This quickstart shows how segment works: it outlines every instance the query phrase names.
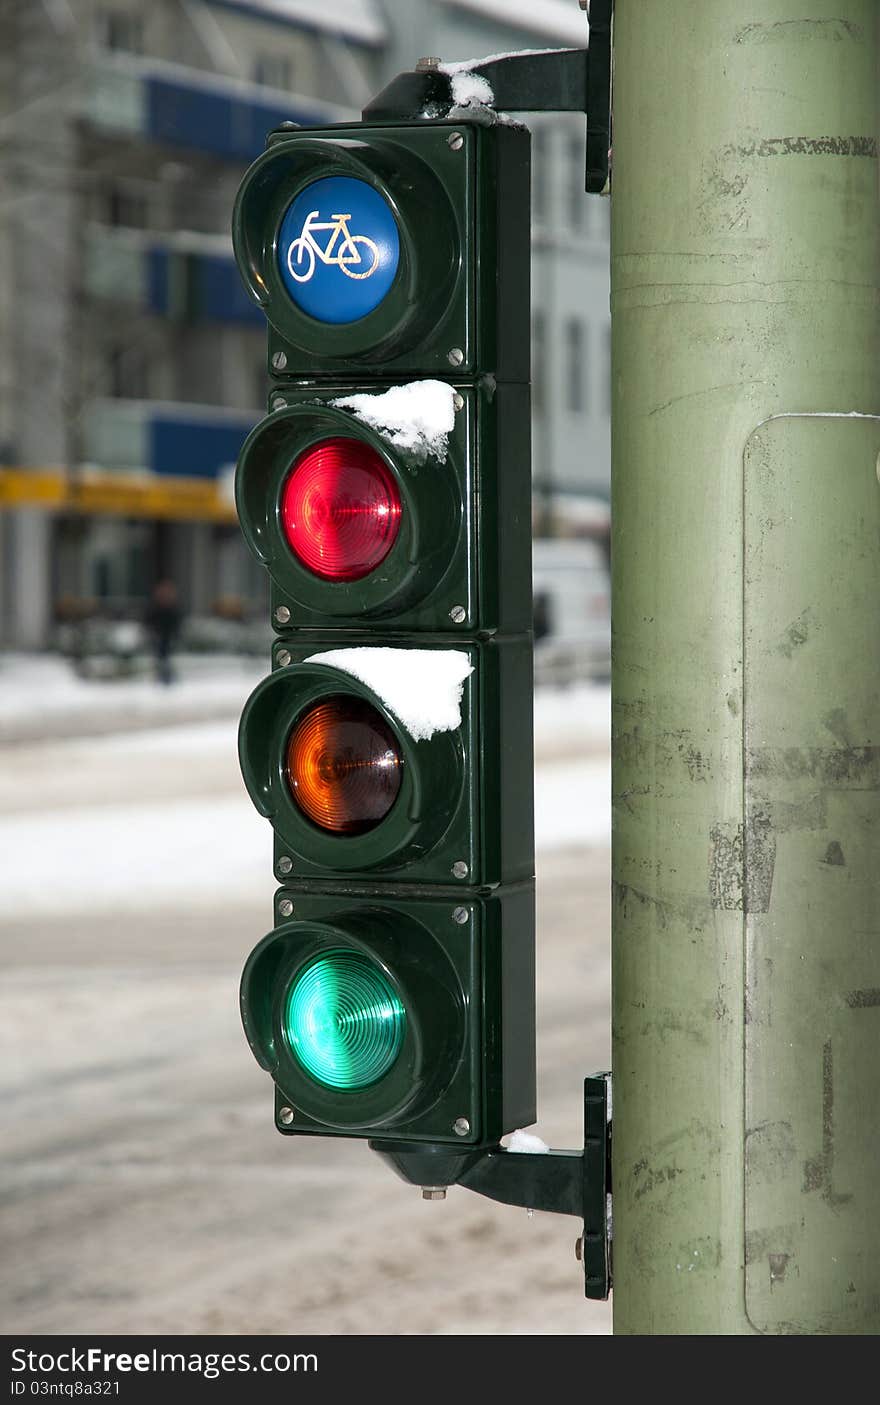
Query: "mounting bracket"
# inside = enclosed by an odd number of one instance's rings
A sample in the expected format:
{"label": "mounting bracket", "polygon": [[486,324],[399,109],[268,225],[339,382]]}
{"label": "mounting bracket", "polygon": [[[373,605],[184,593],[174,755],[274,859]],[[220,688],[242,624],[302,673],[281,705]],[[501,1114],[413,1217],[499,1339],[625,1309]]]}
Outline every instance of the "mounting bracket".
{"label": "mounting bracket", "polygon": [[[468,65],[468,72],[485,79],[492,89],[494,111],[506,113],[545,112],[582,112],[587,116],[585,189],[589,193],[602,193],[608,186],[611,137],[611,37],[614,0],[592,0],[589,9],[589,47],[516,53],[488,58]],[[363,109],[363,118],[370,121],[467,120],[474,117],[478,109],[456,106],[453,90],[453,75],[436,62],[399,74]]]}
{"label": "mounting bracket", "polygon": [[502,1203],[583,1218],[584,1230],[579,1243],[585,1278],[585,1296],[597,1299],[607,1298],[611,1285],[611,1228],[609,1212],[611,1185],[610,1073],[589,1076],[584,1083],[584,1151],[555,1151],[520,1153],[500,1147],[458,1151],[449,1145],[371,1140],[368,1145],[406,1182],[439,1194],[454,1184]]}

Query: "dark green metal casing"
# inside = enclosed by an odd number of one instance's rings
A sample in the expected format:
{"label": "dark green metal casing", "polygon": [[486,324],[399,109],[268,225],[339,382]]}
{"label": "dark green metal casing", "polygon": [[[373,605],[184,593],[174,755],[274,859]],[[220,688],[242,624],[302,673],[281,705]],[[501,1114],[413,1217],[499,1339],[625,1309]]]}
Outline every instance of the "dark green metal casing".
{"label": "dark green metal casing", "polygon": [[[270,412],[244,443],[236,474],[236,501],[247,544],[272,578],[273,670],[248,699],[240,724],[240,759],[249,794],[275,831],[276,927],[250,955],[241,983],[242,1018],[251,1048],[276,1083],[276,1122],[280,1131],[478,1148],[535,1119],[531,562],[529,414],[529,135],[523,128],[428,121],[277,131],[244,179],[234,211],[234,249],[245,284],[269,320]],[[294,200],[314,182],[329,176],[348,176],[373,187],[393,213],[401,247],[396,273],[382,301],[360,319],[336,324],[306,314],[286,289],[277,259],[281,226]],[[282,495],[297,457],[325,440],[361,439],[383,462],[401,498],[400,526],[390,550],[374,569],[356,580],[322,579],[293,554],[282,525]],[[364,833],[334,833],[311,822],[298,805],[286,771],[292,729],[311,707],[341,694],[369,703],[390,731],[400,760],[401,787],[386,816]],[[283,1015],[295,980],[324,954],[337,952],[370,963],[407,1017],[394,1060],[369,1086],[323,1085],[293,1053]],[[428,655],[456,652],[465,676],[458,716],[423,737],[379,672],[364,681],[346,668],[344,651],[329,663],[314,656],[349,650],[386,650],[397,672],[424,669]],[[444,448],[409,451],[338,402],[426,379],[441,381],[455,412]]]}
{"label": "dark green metal casing", "polygon": [[[535,1119],[534,1060],[528,1056],[534,1041],[533,885],[525,883],[491,896],[369,890],[354,892],[282,889],[277,898],[293,901],[294,918],[281,921],[250,955],[242,980],[242,1016],[249,1042],[259,1063],[270,1072],[277,1086],[276,1122],[281,1132],[350,1136],[391,1135],[426,1142],[448,1141],[463,1146],[495,1141],[508,1129]],[[314,953],[330,946],[359,950],[379,964],[411,1014],[402,1056],[380,1081],[355,1095],[318,1086],[301,1068],[286,1043],[281,1015],[285,994],[297,973]],[[278,1115],[283,1107],[295,1110],[292,1123]]]}
{"label": "dark green metal casing", "polygon": [[[529,304],[520,291],[529,287],[529,134],[519,127],[421,122],[406,125],[390,124],[343,126],[271,134],[267,151],[250,167],[240,188],[233,215],[233,238],[237,261],[248,292],[263,308],[270,324],[269,353],[273,376],[277,357],[286,358],[284,374],[295,379],[362,375],[365,367],[393,376],[446,374],[452,364],[463,377],[489,372],[499,381],[529,382]],[[312,319],[296,307],[284,288],[277,262],[278,235],[285,212],[301,190],[325,176],[348,176],[368,183],[381,194],[395,214],[401,241],[400,269],[390,293],[375,310],[356,322],[337,327]],[[454,348],[462,357],[449,361]]]}
{"label": "dark green metal casing", "polygon": [[[526,632],[531,626],[531,583],[522,565],[530,553],[529,404],[525,388],[484,377],[472,384],[455,382],[455,420],[443,458],[400,449],[339,404],[352,391],[342,383],[273,393],[273,413],[258,424],[242,448],[236,480],[236,498],[241,526],[251,550],[271,574],[271,612],[287,607],[290,628],[374,628],[437,631],[455,635]],[[333,435],[361,438],[379,454],[394,477],[403,505],[400,534],[382,566],[363,580],[330,582],[318,579],[297,560],[284,537],[280,515],[281,492],[294,458],[317,442]],[[370,395],[380,395],[394,383],[370,382]]]}

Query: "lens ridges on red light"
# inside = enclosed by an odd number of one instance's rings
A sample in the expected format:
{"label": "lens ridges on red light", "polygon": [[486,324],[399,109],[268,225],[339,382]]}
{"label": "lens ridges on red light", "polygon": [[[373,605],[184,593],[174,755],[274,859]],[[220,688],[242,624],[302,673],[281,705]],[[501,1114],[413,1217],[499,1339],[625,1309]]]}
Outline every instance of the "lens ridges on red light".
{"label": "lens ridges on red light", "polygon": [[338,834],[360,834],[376,827],[395,804],[402,780],[403,757],[392,730],[376,709],[357,697],[336,694],[313,705],[299,718],[289,737],[286,756],[286,774],[292,796],[304,815],[318,827]]}
{"label": "lens ridges on red light", "polygon": [[376,569],[392,549],[399,532],[402,510],[401,498],[395,479],[380,455],[365,441],[348,437],[332,437],[311,446],[297,458],[285,482],[279,506],[283,533],[294,555],[313,574],[332,583],[362,579]]}

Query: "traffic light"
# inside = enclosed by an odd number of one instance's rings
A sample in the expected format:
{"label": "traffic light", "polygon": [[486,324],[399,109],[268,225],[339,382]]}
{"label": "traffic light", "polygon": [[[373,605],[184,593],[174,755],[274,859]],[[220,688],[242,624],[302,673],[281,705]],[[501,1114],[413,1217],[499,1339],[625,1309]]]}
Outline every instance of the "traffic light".
{"label": "traffic light", "polygon": [[483,1148],[535,1118],[533,798],[529,406],[529,137],[523,127],[427,121],[277,131],[244,179],[233,216],[236,254],[243,280],[269,322],[270,411],[241,449],[235,495],[246,543],[269,574],[274,641],[271,672],[248,699],[240,723],[240,760],[250,797],[274,830],[275,926],[248,958],[240,987],[243,1022],[253,1052],[276,1084],[276,1124],[282,1132],[366,1137],[381,1143]]}
{"label": "traffic light", "polygon": [[275,132],[244,178],[233,213],[233,236],[241,278],[269,320],[269,361],[272,372],[298,381],[341,377],[346,384],[371,384],[373,376],[493,376],[497,381],[525,385],[529,379],[529,135],[523,128],[422,121]]}

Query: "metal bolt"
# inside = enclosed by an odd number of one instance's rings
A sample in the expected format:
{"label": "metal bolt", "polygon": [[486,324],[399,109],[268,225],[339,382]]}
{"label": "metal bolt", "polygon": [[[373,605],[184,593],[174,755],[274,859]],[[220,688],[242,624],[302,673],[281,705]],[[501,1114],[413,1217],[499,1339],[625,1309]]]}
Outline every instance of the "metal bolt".
{"label": "metal bolt", "polygon": [[447,359],[453,366],[461,366],[464,360],[464,353],[460,347],[452,347],[447,354]]}
{"label": "metal bolt", "polygon": [[293,914],[294,908],[292,900],[288,898],[282,898],[278,904],[278,910],[281,916],[285,917],[289,917]]}
{"label": "metal bolt", "polygon": [[291,660],[291,655],[289,651],[285,649],[279,649],[276,655],[276,661],[279,666],[286,666],[290,664]]}
{"label": "metal bolt", "polygon": [[288,856],[283,856],[279,858],[277,865],[277,870],[280,874],[285,875],[289,874],[292,870],[293,864],[292,859]]}
{"label": "metal bolt", "polygon": [[271,406],[272,411],[278,411],[286,408],[286,399],[278,397],[272,401]]}
{"label": "metal bolt", "polygon": [[579,1236],[575,1242],[575,1256],[578,1262],[583,1261],[583,1249],[584,1241],[583,1236]]}
{"label": "metal bolt", "polygon": [[453,1124],[453,1129],[456,1134],[463,1137],[468,1135],[470,1131],[470,1124],[467,1118],[463,1117],[458,1117]]}
{"label": "metal bolt", "polygon": [[461,879],[467,877],[469,871],[467,863],[463,861],[456,861],[452,867],[452,873],[456,878]]}
{"label": "metal bolt", "polygon": [[289,1125],[294,1122],[295,1116],[294,1109],[289,1106],[284,1106],[279,1109],[278,1120],[285,1125]]}
{"label": "metal bolt", "polygon": [[451,149],[455,151],[461,150],[464,144],[464,138],[461,132],[455,131],[448,137],[448,144]]}
{"label": "metal bolt", "polygon": [[285,605],[280,605],[275,611],[275,619],[280,624],[286,624],[290,621],[291,615],[290,609]]}
{"label": "metal bolt", "polygon": [[465,401],[462,395],[456,392],[453,398],[453,407],[455,411],[459,411],[463,409]]}
{"label": "metal bolt", "polygon": [[442,1201],[446,1199],[447,1191],[446,1187],[440,1186],[425,1186],[421,1187],[423,1200],[430,1201]]}
{"label": "metal bolt", "polygon": [[468,921],[469,915],[468,910],[465,908],[460,906],[455,908],[452,915],[454,920],[457,924],[462,925]]}
{"label": "metal bolt", "polygon": [[466,617],[466,611],[464,607],[460,605],[455,605],[449,610],[449,615],[453,622],[458,623],[462,623]]}
{"label": "metal bolt", "polygon": [[282,371],[287,367],[287,357],[285,351],[278,351],[273,354],[271,361],[272,366],[274,370]]}
{"label": "metal bolt", "polygon": [[419,58],[416,64],[415,71],[421,72],[438,69],[441,61],[439,57],[433,56],[425,56]]}

